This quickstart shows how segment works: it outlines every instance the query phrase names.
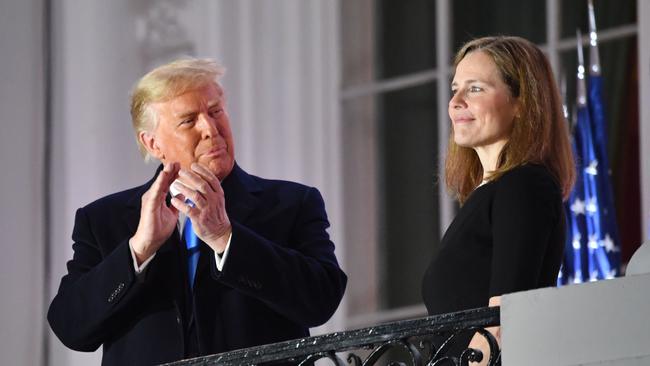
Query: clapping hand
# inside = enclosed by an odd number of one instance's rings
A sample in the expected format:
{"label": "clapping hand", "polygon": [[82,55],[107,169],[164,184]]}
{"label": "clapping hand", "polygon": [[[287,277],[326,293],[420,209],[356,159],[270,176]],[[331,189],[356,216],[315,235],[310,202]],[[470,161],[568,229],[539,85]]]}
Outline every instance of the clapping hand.
{"label": "clapping hand", "polygon": [[180,167],[179,163],[171,163],[165,165],[163,169],[158,175],[149,189],[142,197],[141,212],[138,227],[134,236],[129,240],[137,261],[139,265],[155,253],[171,235],[178,221],[178,209],[172,206],[167,206],[166,201],[166,196],[169,191],[169,187],[178,175]]}
{"label": "clapping hand", "polygon": [[[175,187],[182,194],[172,198],[171,203],[175,209],[187,215],[192,220],[192,228],[200,239],[208,245],[217,253],[223,253],[226,246],[232,230],[230,222],[226,211],[224,193],[219,180],[212,172],[202,165],[193,162],[190,170],[180,170],[179,175],[180,183],[175,183]],[[192,201],[193,205],[185,202],[186,198]]]}

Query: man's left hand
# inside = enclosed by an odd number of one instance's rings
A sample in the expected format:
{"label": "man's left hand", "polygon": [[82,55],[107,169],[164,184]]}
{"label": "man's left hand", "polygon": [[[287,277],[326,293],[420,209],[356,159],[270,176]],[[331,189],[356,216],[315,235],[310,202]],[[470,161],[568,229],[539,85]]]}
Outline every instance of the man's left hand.
{"label": "man's left hand", "polygon": [[175,187],[180,191],[184,198],[192,201],[194,206],[185,203],[183,199],[176,197],[172,198],[171,204],[180,211],[186,214],[191,220],[194,231],[199,238],[213,249],[216,253],[220,254],[224,251],[231,233],[232,229],[226,210],[224,193],[218,178],[205,167],[197,163],[192,163],[190,171],[180,169],[179,178],[182,184],[175,183]]}

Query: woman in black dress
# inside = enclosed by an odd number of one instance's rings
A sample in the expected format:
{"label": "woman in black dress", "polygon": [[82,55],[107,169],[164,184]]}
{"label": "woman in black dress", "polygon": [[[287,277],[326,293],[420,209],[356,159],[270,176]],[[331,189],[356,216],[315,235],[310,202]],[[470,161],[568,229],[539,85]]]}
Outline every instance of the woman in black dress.
{"label": "woman in black dress", "polygon": [[[517,37],[487,37],[471,41],[462,47],[455,57],[455,73],[451,87],[453,93],[448,109],[453,127],[446,162],[446,184],[463,206],[442,239],[441,247],[425,274],[423,282],[423,296],[430,315],[488,306],[499,306],[501,294],[555,285],[562,258],[565,234],[565,220],[562,203],[568,196],[575,179],[575,167],[560,95],[550,66],[544,54],[531,42]],[[479,337],[475,336],[469,346],[481,348]],[[499,327],[489,330],[499,339]]]}

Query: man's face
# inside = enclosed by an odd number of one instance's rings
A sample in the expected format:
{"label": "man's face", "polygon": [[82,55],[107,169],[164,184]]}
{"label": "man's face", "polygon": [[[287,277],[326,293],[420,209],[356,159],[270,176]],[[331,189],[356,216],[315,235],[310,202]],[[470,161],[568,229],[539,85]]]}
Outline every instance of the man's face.
{"label": "man's face", "polygon": [[226,111],[223,90],[217,84],[211,84],[185,93],[166,101],[151,104],[157,116],[157,124],[153,131],[141,133],[140,138],[151,154],[164,163],[180,162],[181,169],[190,170],[191,164],[195,162],[206,166],[222,181],[232,170],[234,163],[234,144],[228,115]]}

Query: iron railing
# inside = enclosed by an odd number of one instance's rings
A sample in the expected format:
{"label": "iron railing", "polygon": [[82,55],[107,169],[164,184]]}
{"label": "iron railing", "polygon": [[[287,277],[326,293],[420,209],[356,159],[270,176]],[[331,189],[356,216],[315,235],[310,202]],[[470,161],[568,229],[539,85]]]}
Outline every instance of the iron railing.
{"label": "iron railing", "polygon": [[408,365],[421,366],[466,365],[471,361],[481,361],[484,356],[479,350],[467,348],[469,338],[477,332],[486,338],[490,351],[488,365],[500,365],[501,353],[495,338],[483,328],[500,325],[499,307],[489,307],[388,323],[366,328],[327,334],[237,350],[214,355],[195,358],[166,364],[170,366],[247,365],[278,364],[311,365],[317,360],[325,359],[335,366]]}

